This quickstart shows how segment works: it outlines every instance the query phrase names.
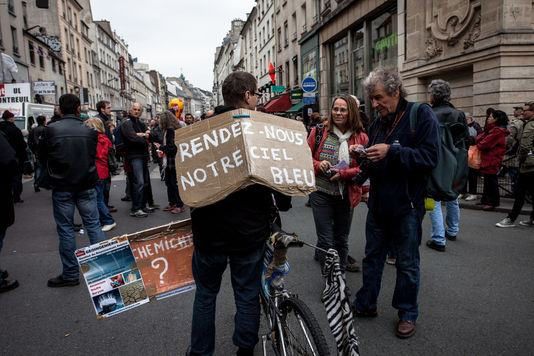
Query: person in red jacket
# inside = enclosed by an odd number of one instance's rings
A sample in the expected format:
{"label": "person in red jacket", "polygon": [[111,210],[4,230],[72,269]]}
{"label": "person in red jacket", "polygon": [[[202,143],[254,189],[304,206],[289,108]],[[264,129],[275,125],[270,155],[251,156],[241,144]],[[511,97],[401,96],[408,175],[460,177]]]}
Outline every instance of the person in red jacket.
{"label": "person in red jacket", "polygon": [[105,182],[110,176],[108,161],[109,150],[112,148],[112,144],[106,134],[104,126],[101,119],[97,118],[90,118],[84,122],[89,127],[95,129],[98,133],[96,160],[96,165],[98,176],[98,180],[95,188],[97,192],[97,203],[102,231],[106,232],[112,230],[117,225],[110,213],[104,199]]}
{"label": "person in red jacket", "polygon": [[500,203],[500,199],[497,174],[500,169],[506,150],[506,137],[508,134],[507,128],[508,120],[507,114],[502,111],[496,110],[489,115],[483,132],[476,137],[476,144],[481,153],[481,163],[479,171],[483,176],[484,180],[483,193],[481,200],[479,204],[483,205],[483,210],[490,211],[495,209]]}
{"label": "person in red jacket", "polygon": [[[347,261],[348,251],[348,237],[351,225],[353,208],[360,202],[362,193],[361,187],[353,183],[352,179],[358,174],[359,168],[355,159],[350,157],[349,147],[355,145],[365,146],[368,142],[368,138],[364,130],[356,102],[352,96],[339,96],[333,99],[330,116],[327,125],[314,127],[309,135],[308,142],[311,149],[316,180],[317,191],[309,195],[314,218],[318,240],[317,246],[327,250],[333,247],[339,254],[341,267],[344,271]],[[318,251],[316,257],[323,266],[325,259],[325,254]]]}

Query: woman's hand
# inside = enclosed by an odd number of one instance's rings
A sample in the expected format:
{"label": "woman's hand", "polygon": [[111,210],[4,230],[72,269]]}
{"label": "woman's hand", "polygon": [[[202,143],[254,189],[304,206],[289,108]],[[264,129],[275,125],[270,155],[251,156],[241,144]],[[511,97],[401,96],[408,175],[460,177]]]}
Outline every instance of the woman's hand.
{"label": "woman's hand", "polygon": [[327,174],[327,172],[330,168],[331,167],[331,163],[329,161],[325,160],[324,160],[320,162],[320,167],[321,171],[325,174]]}
{"label": "woman's hand", "polygon": [[339,181],[341,177],[340,173],[338,172],[336,172],[330,179],[330,181],[335,182],[335,181]]}

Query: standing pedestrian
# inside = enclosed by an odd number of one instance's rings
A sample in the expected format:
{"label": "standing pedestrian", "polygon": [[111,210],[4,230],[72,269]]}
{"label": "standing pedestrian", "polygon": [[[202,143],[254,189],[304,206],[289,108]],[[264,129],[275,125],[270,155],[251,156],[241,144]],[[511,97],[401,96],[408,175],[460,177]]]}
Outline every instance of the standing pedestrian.
{"label": "standing pedestrian", "polygon": [[414,103],[408,102],[405,98],[407,94],[398,73],[390,70],[376,69],[370,73],[363,83],[373,109],[378,112],[379,118],[373,121],[369,130],[369,146],[364,154],[369,161],[364,171],[369,175],[371,184],[366,225],[366,236],[365,257],[362,264],[363,283],[353,303],[354,315],[358,317],[374,317],[378,316],[377,303],[386,256],[389,248],[393,248],[396,256],[396,282],[392,305],[398,311],[399,321],[396,326],[395,335],[400,338],[409,338],[415,333],[418,314],[418,293],[420,282],[420,262],[419,249],[422,233],[422,221],[425,211],[424,202],[426,183],[426,177],[437,164],[439,143],[438,126],[436,116],[428,105],[420,105],[417,111],[417,125],[412,132],[410,121],[410,113]]}
{"label": "standing pedestrian", "polygon": [[97,131],[98,133],[98,138],[96,152],[96,162],[95,160],[98,176],[98,180],[96,183],[95,187],[97,195],[97,204],[100,222],[103,232],[107,232],[116,227],[116,223],[111,215],[105,202],[104,193],[106,186],[106,182],[110,177],[108,158],[109,151],[113,145],[106,135],[103,123],[99,118],[91,118],[85,121],[85,125]]}
{"label": "standing pedestrian", "polygon": [[[468,183],[465,190],[464,199],[467,201],[473,201],[478,199],[477,192],[478,180],[479,174],[478,170],[469,167],[468,174]],[[466,113],[466,120],[468,127],[469,132],[468,145],[472,146],[476,144],[476,138],[483,130],[479,123],[475,121],[473,117],[470,113]]]}
{"label": "standing pedestrian", "polygon": [[31,130],[28,137],[28,144],[35,158],[34,167],[34,191],[39,193],[40,189],[40,185],[42,184],[43,174],[44,173],[38,150],[40,142],[43,136],[45,130],[46,124],[46,117],[41,115],[36,118],[38,126]]}
{"label": "standing pedestrian", "polygon": [[[439,123],[443,125],[449,125],[460,124],[456,127],[463,127],[462,132],[455,132],[451,131],[455,137],[453,137],[455,143],[461,141],[464,143],[468,135],[468,130],[466,120],[464,113],[456,109],[450,102],[451,89],[449,83],[440,79],[432,81],[428,88],[430,96],[430,103]],[[446,241],[447,239],[452,241],[456,240],[459,232],[460,220],[460,208],[458,198],[445,202],[446,212],[446,226],[444,225],[441,201],[435,201],[435,207],[429,214],[432,227],[431,238],[426,244],[428,247],[441,252],[445,252]],[[446,159],[445,156],[440,159]]]}
{"label": "standing pedestrian", "polygon": [[22,179],[24,164],[27,159],[27,145],[23,137],[21,130],[15,125],[14,121],[15,119],[14,114],[7,110],[1,115],[3,120],[0,124],[0,129],[5,135],[10,145],[15,151],[18,164],[18,169],[12,180],[11,185],[13,192],[14,203],[23,203],[21,196],[23,190]]}
{"label": "standing pedestrian", "polygon": [[[352,179],[356,176],[359,170],[356,160],[351,158],[349,152],[349,146],[359,145],[363,147],[367,144],[368,138],[364,131],[356,101],[350,96],[339,96],[334,98],[331,108],[331,113],[326,126],[322,127],[317,126],[312,129],[308,138],[308,142],[312,153],[317,191],[310,194],[310,201],[313,213],[317,235],[317,246],[325,250],[332,248],[337,251],[340,259],[340,265],[343,271],[347,263],[348,249],[348,240],[352,219],[353,208],[360,202],[362,193],[361,186],[352,183]],[[326,258],[325,254],[317,250],[316,257],[323,267]]]}
{"label": "standing pedestrian", "polygon": [[164,173],[164,178],[167,189],[167,192],[169,205],[162,210],[164,211],[168,211],[174,214],[178,214],[184,212],[185,210],[184,204],[180,197],[177,184],[177,179],[175,161],[177,151],[177,147],[174,142],[175,138],[175,131],[179,126],[175,116],[169,111],[165,111],[160,116],[160,124],[163,135],[163,142],[158,151],[163,153],[162,162]]}
{"label": "standing pedestrian", "polygon": [[[7,228],[14,223],[15,217],[13,194],[11,184],[14,176],[18,175],[18,164],[15,151],[9,143],[6,136],[3,131],[0,131],[0,252],[1,252]],[[16,288],[20,285],[17,280],[8,279],[9,274],[6,270],[0,269],[0,293],[9,291]]]}
{"label": "standing pedestrian", "polygon": [[[109,101],[102,100],[97,103],[96,106],[98,113],[98,117],[102,122],[107,138],[113,143],[113,136],[111,126],[109,125],[113,123],[111,116],[112,112],[112,107]],[[110,212],[116,212],[117,210],[115,207],[109,204],[109,200],[111,185],[111,177],[103,181],[103,194],[105,203],[107,207]],[[110,151],[110,155],[114,156],[115,152],[112,145]]]}
{"label": "standing pedestrian", "polygon": [[[508,227],[515,227],[515,221],[519,215],[524,204],[527,193],[530,194],[531,199],[534,199],[534,102],[529,102],[524,105],[522,112],[523,118],[526,122],[522,131],[518,149],[519,175],[513,208],[506,218],[496,224],[497,227],[505,228]],[[519,222],[521,226],[534,227],[534,203],[531,211],[530,218]]]}
{"label": "standing pedestrian", "polygon": [[74,227],[74,212],[77,207],[91,244],[97,243],[104,240],[105,236],[101,230],[97,204],[97,194],[95,188],[98,177],[95,161],[97,145],[97,132],[84,125],[80,115],[80,100],[75,94],[64,94],[58,99],[62,116],[61,120],[51,124],[46,127],[39,152],[44,166],[49,173],[49,178],[52,189],[52,196],[53,212],[59,239],[59,251],[63,267],[62,274],[48,280],[48,287],[57,287],[74,286],[79,284],[79,267],[75,256],[76,244],[76,239]]}
{"label": "standing pedestrian", "polygon": [[476,144],[481,154],[481,162],[479,172],[483,175],[484,181],[483,194],[479,205],[483,205],[482,209],[486,211],[491,211],[500,205],[500,198],[497,173],[499,172],[506,150],[506,142],[508,119],[507,114],[499,110],[493,110],[489,115],[484,128],[484,132],[477,136],[476,140]]}

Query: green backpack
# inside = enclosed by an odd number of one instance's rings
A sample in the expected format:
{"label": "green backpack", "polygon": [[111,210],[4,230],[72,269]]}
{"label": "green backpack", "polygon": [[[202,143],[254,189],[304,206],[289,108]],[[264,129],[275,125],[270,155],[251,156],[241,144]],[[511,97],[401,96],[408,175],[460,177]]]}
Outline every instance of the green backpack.
{"label": "green backpack", "polygon": [[[439,132],[440,140],[438,162],[436,166],[428,176],[426,191],[427,196],[437,201],[452,201],[458,198],[459,194],[466,186],[468,175],[468,153],[466,141],[468,134],[467,126],[463,123],[458,122],[454,123],[439,123]],[[417,112],[421,103],[414,103],[410,112],[410,128],[413,134],[418,123]]]}

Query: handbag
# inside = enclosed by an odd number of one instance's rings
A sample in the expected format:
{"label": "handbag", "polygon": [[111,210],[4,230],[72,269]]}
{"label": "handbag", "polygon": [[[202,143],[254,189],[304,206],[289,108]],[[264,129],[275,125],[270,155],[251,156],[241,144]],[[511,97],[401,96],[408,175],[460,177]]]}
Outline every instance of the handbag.
{"label": "handbag", "polygon": [[469,147],[468,156],[468,166],[473,169],[477,170],[480,169],[481,161],[481,153],[477,146],[473,145]]}

